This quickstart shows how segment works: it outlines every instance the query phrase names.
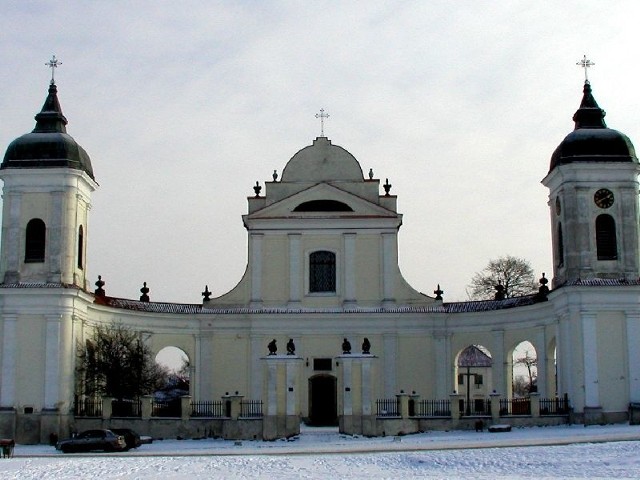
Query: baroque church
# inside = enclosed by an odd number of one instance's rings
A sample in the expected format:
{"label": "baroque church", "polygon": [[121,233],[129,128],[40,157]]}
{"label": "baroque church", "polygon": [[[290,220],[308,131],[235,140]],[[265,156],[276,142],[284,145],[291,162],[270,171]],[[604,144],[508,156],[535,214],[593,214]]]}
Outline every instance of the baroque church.
{"label": "baroque church", "polygon": [[[627,421],[629,404],[640,401],[640,282],[638,188],[638,163],[632,143],[624,134],[607,127],[588,80],[574,118],[575,128],[551,153],[548,173],[542,182],[547,188],[554,271],[550,287],[543,275],[538,293],[514,298],[447,303],[438,288],[431,297],[415,290],[403,279],[398,266],[398,236],[402,218],[388,184],[364,174],[357,158],[322,134],[286,161],[280,177],[256,186],[242,219],[248,235],[248,265],[237,287],[215,299],[206,289],[202,304],[151,303],[143,290],[140,300],[110,297],[101,279],[86,278],[90,207],[99,167],[69,133],[53,80],[33,130],[9,144],[0,167],[3,189],[0,277],[0,436],[26,443],[47,442],[51,435],[65,436],[82,429],[126,425],[155,436],[210,434],[231,438],[276,438],[299,434],[301,422],[339,425],[340,432],[373,436],[439,428],[466,428],[480,417],[495,423],[545,424],[551,422],[597,423]],[[116,322],[136,331],[154,354],[169,346],[180,348],[188,357],[190,373],[189,395],[183,397],[177,418],[154,418],[153,398],[136,399],[141,408],[127,418],[117,415],[111,399],[99,399],[96,409],[78,408],[90,402],[78,392],[77,347],[90,339],[94,328]],[[523,340],[532,343],[537,359],[537,392],[531,392],[526,409],[517,412],[513,389],[513,351]],[[222,411],[198,410],[203,405],[222,405]]]}

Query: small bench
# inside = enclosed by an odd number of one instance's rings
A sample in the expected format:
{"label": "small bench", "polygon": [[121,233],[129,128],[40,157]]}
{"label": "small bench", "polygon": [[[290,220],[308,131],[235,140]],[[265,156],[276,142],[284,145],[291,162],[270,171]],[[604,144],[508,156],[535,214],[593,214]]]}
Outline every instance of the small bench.
{"label": "small bench", "polygon": [[507,424],[498,424],[496,425],[492,425],[488,427],[488,431],[491,432],[510,432],[511,430],[511,425]]}
{"label": "small bench", "polygon": [[0,439],[0,448],[2,452],[2,458],[9,458],[13,457],[13,453],[15,444],[15,441],[12,439]]}

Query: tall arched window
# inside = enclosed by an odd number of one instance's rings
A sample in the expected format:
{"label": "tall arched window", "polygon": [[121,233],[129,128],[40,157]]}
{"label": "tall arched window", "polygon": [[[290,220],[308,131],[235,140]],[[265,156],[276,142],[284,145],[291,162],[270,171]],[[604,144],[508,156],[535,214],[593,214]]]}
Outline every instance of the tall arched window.
{"label": "tall arched window", "polygon": [[617,245],[615,219],[607,214],[597,216],[595,225],[596,229],[597,260],[613,260],[617,259]]}
{"label": "tall arched window", "polygon": [[83,255],[84,249],[84,241],[83,226],[81,225],[79,226],[78,235],[78,243],[77,262],[77,266],[79,269],[83,269],[83,263],[84,259]]}
{"label": "tall arched window", "polygon": [[45,258],[46,228],[45,223],[40,219],[35,218],[29,221],[26,228],[25,249],[25,263],[33,263],[44,262]]}
{"label": "tall arched window", "polygon": [[564,263],[564,242],[563,237],[562,224],[558,222],[557,231],[557,266],[562,267]]}
{"label": "tall arched window", "polygon": [[309,263],[309,290],[311,293],[326,292],[336,292],[336,256],[333,252],[325,251],[317,251],[310,254]]}

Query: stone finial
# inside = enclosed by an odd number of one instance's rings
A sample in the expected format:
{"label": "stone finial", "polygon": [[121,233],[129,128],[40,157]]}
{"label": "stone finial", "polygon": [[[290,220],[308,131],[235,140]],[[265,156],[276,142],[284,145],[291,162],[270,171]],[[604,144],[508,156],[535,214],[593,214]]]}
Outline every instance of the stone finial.
{"label": "stone finial", "polygon": [[260,194],[262,187],[260,186],[258,181],[256,181],[256,185],[253,188],[253,189],[255,193],[255,197],[258,198],[260,197]]}
{"label": "stone finial", "polygon": [[206,284],[205,289],[201,294],[204,298],[203,297],[203,302],[207,302],[210,301],[210,298],[209,298],[212,294],[213,293],[208,290],[208,284],[207,286]]}
{"label": "stone finial", "polygon": [[374,173],[372,168],[371,167],[368,173],[368,176],[371,181],[374,177]]}
{"label": "stone finial", "polygon": [[140,301],[145,302],[149,302],[150,300],[150,296],[149,298],[148,294],[150,290],[147,286],[147,282],[143,282],[143,287],[139,290],[142,294],[140,297]]}
{"label": "stone finial", "polygon": [[385,196],[390,196],[390,191],[392,186],[389,182],[388,178],[387,178],[383,187],[385,191]]}
{"label": "stone finial", "polygon": [[494,298],[496,300],[504,300],[506,297],[505,287],[502,284],[500,280],[499,280],[497,285],[494,287],[496,291]]}
{"label": "stone finial", "polygon": [[278,176],[277,170],[274,169],[272,177],[274,182],[277,182]]}
{"label": "stone finial", "polygon": [[437,288],[433,293],[436,295],[435,300],[443,300],[442,294],[445,292],[441,289],[440,284],[439,285],[438,283]]}
{"label": "stone finial", "polygon": [[97,287],[94,292],[96,296],[103,297],[107,294],[103,288],[102,288],[105,284],[106,283],[102,280],[101,275],[98,275],[98,281],[95,282],[96,287]]}
{"label": "stone finial", "polygon": [[548,294],[550,290],[548,286],[547,285],[549,281],[545,276],[545,274],[543,271],[542,276],[539,280],[540,285],[538,293],[539,297],[546,299]]}

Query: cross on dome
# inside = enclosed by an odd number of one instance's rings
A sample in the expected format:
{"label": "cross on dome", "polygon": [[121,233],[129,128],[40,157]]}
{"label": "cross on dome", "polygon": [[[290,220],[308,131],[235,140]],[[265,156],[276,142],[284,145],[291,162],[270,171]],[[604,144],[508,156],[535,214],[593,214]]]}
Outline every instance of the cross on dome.
{"label": "cross on dome", "polygon": [[51,74],[52,74],[50,83],[53,85],[54,84],[55,84],[54,76],[55,70],[58,66],[62,64],[56,57],[57,56],[53,55],[51,60],[44,64],[50,68],[51,68]]}
{"label": "cross on dome", "polygon": [[596,64],[590,61],[592,60],[587,59],[586,55],[584,55],[582,60],[581,60],[575,64],[583,68],[584,68],[585,78],[585,83],[589,84],[588,75],[588,68],[595,65]]}
{"label": "cross on dome", "polygon": [[321,137],[324,137],[324,119],[329,117],[329,114],[326,114],[324,110],[324,109],[321,108],[319,114],[315,114],[315,118],[319,118],[321,122]]}

